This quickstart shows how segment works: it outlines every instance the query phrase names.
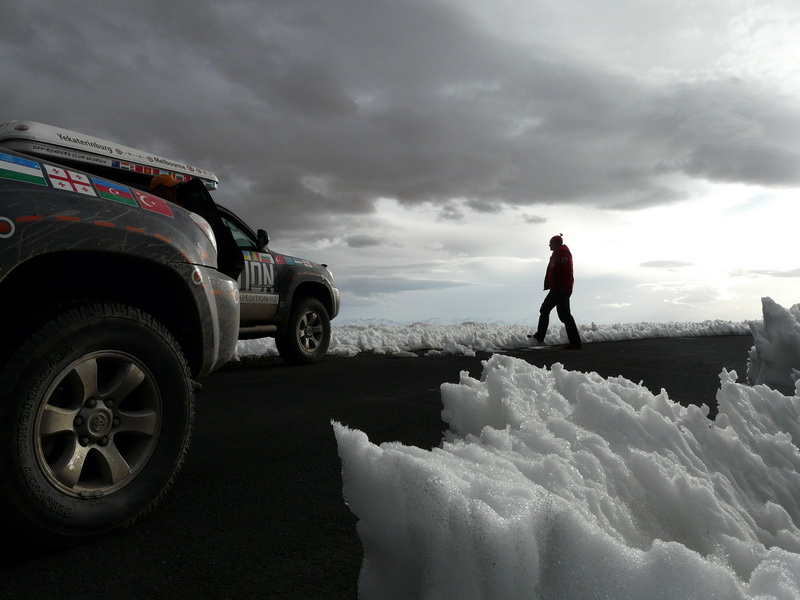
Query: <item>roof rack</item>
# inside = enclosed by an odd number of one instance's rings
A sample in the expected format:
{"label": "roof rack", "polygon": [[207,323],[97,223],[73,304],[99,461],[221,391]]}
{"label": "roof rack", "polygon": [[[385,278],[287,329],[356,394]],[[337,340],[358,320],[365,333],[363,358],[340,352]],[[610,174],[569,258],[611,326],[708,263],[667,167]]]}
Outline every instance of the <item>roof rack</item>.
{"label": "roof rack", "polygon": [[219,179],[211,172],[122,145],[68,130],[32,121],[10,121],[0,124],[0,146],[57,162],[67,162],[89,171],[103,171],[111,177],[138,187],[146,187],[152,177],[159,174],[169,174],[181,182],[195,178],[200,179],[209,190],[218,188]]}

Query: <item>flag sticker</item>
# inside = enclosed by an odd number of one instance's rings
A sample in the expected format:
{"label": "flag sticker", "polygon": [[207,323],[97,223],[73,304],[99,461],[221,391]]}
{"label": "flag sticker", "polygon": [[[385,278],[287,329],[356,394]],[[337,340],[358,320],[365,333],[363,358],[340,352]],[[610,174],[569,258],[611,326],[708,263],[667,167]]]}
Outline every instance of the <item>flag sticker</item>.
{"label": "flag sticker", "polygon": [[243,256],[246,261],[267,263],[272,264],[273,262],[273,258],[270,254],[262,253],[247,251],[243,251]]}
{"label": "flag sticker", "polygon": [[39,163],[34,161],[11,155],[0,153],[0,178],[47,186],[47,182],[42,173]]}
{"label": "flag sticker", "polygon": [[46,165],[46,171],[51,183],[55,188],[79,193],[91,196],[96,196],[88,177],[82,174],[51,165]]}
{"label": "flag sticker", "polygon": [[98,178],[92,177],[91,179],[95,186],[100,197],[106,199],[111,200],[133,206],[138,206],[130,189],[119,184]]}
{"label": "flag sticker", "polygon": [[136,190],[134,190],[134,194],[140,205],[143,209],[161,214],[169,217],[173,217],[173,214],[166,201],[159,197]]}

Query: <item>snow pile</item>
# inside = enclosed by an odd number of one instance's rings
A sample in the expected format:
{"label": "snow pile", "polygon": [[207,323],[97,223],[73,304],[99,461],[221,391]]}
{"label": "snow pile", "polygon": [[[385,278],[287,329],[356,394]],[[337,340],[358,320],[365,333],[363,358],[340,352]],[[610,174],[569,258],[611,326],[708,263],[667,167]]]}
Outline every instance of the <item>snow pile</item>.
{"label": "snow pile", "polygon": [[460,383],[442,385],[443,419],[450,425],[440,448],[428,451],[395,443],[372,445],[364,434],[334,423],[343,469],[344,497],[359,521],[357,527],[365,552],[359,584],[360,598],[403,599],[553,598],[664,599],[792,599],[800,597],[800,455],[794,440],[800,440],[800,397],[787,397],[764,386],[750,387],[736,383],[736,374],[722,371],[716,422],[708,421],[706,408],[682,406],[625,379],[566,371],[557,363],[549,370],[497,353],[485,362],[480,381],[462,372]]}
{"label": "snow pile", "polygon": [[751,384],[764,384],[788,393],[795,386],[795,382],[800,376],[800,317],[800,304],[796,304],[789,309],[783,308],[768,297],[762,299],[763,321],[750,323],[750,328],[755,343],[749,355],[748,380]]}
{"label": "snow pile", "polygon": [[[474,355],[476,351],[492,351],[526,347],[530,345],[529,335],[534,330],[529,326],[467,322],[454,325],[436,325],[425,323],[416,323],[407,325],[353,324],[332,327],[332,337],[328,354],[338,356],[349,357],[365,352],[385,354],[396,354],[425,351],[430,355],[448,354],[465,355]],[[579,326],[581,337],[586,342],[615,341],[667,337],[692,337],[749,333],[749,326],[746,322],[706,321],[699,323],[649,323]],[[278,355],[272,338],[239,341],[237,348],[237,358]],[[552,323],[546,342],[550,344],[566,344],[567,339],[563,326]]]}
{"label": "snow pile", "polygon": [[[372,445],[364,433],[333,423],[343,467],[344,498],[359,521],[357,527],[364,550],[358,597],[365,599],[515,599],[524,598],[595,599],[730,599],[787,600],[800,598],[800,369],[800,304],[787,310],[764,297],[763,322],[749,324],[755,341],[748,368],[749,381],[777,387],[789,396],[764,385],[746,386],[736,382],[736,373],[722,370],[717,398],[719,412],[714,423],[707,419],[707,405],[684,407],[627,380],[567,371],[557,362],[548,370],[499,353],[486,360],[480,381],[463,372],[459,384],[442,384],[443,419],[449,427],[439,448],[429,451],[393,443]],[[472,352],[527,344],[527,329],[467,323],[457,326],[379,326],[338,328],[335,352],[410,352],[433,347],[439,352]],[[745,333],[740,326],[715,322],[688,329],[672,325],[592,327],[581,330],[586,341]]]}

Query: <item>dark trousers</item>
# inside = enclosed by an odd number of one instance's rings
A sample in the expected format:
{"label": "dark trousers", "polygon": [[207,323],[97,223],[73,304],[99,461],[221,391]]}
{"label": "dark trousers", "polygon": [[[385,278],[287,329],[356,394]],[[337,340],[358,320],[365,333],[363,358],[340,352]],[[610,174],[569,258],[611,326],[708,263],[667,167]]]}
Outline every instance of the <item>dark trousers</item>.
{"label": "dark trousers", "polygon": [[566,330],[567,336],[570,344],[580,345],[581,341],[578,330],[570,309],[570,293],[560,290],[550,290],[543,302],[540,309],[540,315],[537,332],[535,333],[535,337],[540,340],[544,340],[549,324],[549,316],[553,308],[556,308],[558,317],[564,325]]}

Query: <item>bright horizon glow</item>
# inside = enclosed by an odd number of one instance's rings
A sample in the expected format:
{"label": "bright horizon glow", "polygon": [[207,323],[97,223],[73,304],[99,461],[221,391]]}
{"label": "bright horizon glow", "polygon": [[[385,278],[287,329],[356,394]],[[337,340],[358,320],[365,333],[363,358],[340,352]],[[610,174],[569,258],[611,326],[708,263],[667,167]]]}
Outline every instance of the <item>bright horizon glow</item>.
{"label": "bright horizon glow", "polygon": [[[494,214],[483,214],[464,210],[456,223],[441,219],[435,207],[406,208],[391,200],[380,200],[370,225],[374,236],[389,243],[355,252],[341,240],[311,250],[312,258],[329,262],[343,294],[341,320],[376,319],[409,322],[431,319],[529,323],[535,321],[544,294],[541,283],[550,253],[546,242],[552,234],[562,233],[575,258],[576,284],[571,304],[578,324],[651,321],[758,320],[763,294],[791,306],[796,296],[798,272],[793,244],[797,201],[793,190],[766,190],[732,185],[718,186],[705,197],[666,207],[656,207],[635,212],[556,206],[539,207],[534,216],[529,208]],[[418,282],[407,291],[380,290],[381,279]],[[357,290],[368,278],[376,278],[362,296]],[[471,248],[479,245],[484,255],[471,254]],[[426,288],[446,282],[454,287]],[[531,215],[545,223],[525,222]],[[350,262],[357,253],[359,264]]]}

